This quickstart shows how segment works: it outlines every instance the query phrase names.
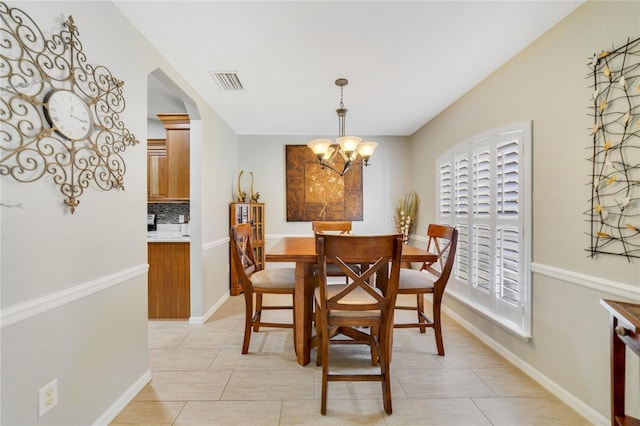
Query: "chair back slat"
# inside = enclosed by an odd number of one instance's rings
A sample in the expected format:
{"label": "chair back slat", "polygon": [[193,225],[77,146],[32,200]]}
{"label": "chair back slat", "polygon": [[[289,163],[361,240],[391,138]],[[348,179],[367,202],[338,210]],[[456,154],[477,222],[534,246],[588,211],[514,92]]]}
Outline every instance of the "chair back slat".
{"label": "chair back slat", "polygon": [[453,234],[458,232],[452,227],[444,225],[430,224],[427,231],[428,237],[427,251],[437,254],[437,260],[423,263],[421,270],[426,270],[433,275],[437,277],[440,277],[445,268],[446,261],[451,254],[451,246],[453,242]]}
{"label": "chair back slat", "polygon": [[[395,304],[398,282],[402,249],[402,238],[400,234],[372,236],[332,235],[317,233],[316,238],[320,283],[321,302],[326,304],[325,308],[331,310],[341,310],[346,311],[387,310]],[[351,281],[340,292],[327,299],[328,294],[326,269],[328,262],[337,265]],[[355,304],[346,303],[345,299],[359,287],[371,297],[371,303]],[[374,277],[383,290],[382,295],[371,287],[371,283]],[[363,266],[360,271],[353,271],[347,264],[359,263]],[[388,271],[391,264],[391,272]]]}
{"label": "chair back slat", "polygon": [[341,234],[350,234],[352,229],[352,221],[312,221],[312,231],[315,233],[321,232],[319,233],[335,232]]}
{"label": "chair back slat", "polygon": [[434,298],[440,299],[444,293],[444,289],[449,279],[453,266],[457,245],[458,233],[457,229],[447,225],[429,224],[428,231],[429,240],[427,250],[437,254],[437,261],[423,264],[420,270],[425,270],[432,274],[437,278],[434,284]]}
{"label": "chair back slat", "polygon": [[239,224],[231,228],[229,233],[231,246],[231,257],[244,291],[251,291],[247,286],[252,286],[251,282],[249,278],[252,274],[260,270],[260,268],[255,259],[251,240],[252,236],[252,229],[250,224],[249,223]]}

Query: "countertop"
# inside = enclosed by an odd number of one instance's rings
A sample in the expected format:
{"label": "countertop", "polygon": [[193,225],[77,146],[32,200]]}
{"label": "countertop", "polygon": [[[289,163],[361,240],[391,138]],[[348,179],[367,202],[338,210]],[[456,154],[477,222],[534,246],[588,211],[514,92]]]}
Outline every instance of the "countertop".
{"label": "countertop", "polygon": [[166,242],[190,242],[190,236],[182,234],[182,225],[178,224],[159,224],[157,231],[147,232],[147,243]]}

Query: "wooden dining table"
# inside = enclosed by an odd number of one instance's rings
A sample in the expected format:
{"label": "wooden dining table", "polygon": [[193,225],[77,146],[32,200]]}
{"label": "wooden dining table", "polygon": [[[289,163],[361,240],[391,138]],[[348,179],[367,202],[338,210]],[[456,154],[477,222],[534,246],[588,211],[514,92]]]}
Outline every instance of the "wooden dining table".
{"label": "wooden dining table", "polygon": [[[266,253],[265,262],[280,262],[295,263],[295,287],[293,304],[294,308],[294,346],[298,363],[303,366],[309,363],[312,346],[313,294],[316,283],[314,276],[317,260],[315,241],[315,237],[284,237]],[[402,262],[432,262],[437,260],[437,255],[410,245],[403,245],[402,256]]]}

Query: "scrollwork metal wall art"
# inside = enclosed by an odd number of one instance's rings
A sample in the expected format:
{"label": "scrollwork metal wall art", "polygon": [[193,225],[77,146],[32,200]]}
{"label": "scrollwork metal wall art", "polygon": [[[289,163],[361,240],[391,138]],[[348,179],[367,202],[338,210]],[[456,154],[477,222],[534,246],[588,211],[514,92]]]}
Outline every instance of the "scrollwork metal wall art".
{"label": "scrollwork metal wall art", "polygon": [[126,169],[122,154],[126,148],[139,142],[121,121],[120,114],[124,111],[123,82],[114,77],[105,66],[89,64],[79,38],[79,32],[71,15],[64,23],[59,33],[46,38],[36,23],[23,10],[8,7],[4,2],[0,2],[0,133],[0,174],[24,183],[36,181],[47,175],[60,187],[65,203],[73,213],[84,190],[94,183],[100,190],[124,189],[123,179]]}
{"label": "scrollwork metal wall art", "polygon": [[608,254],[625,256],[629,261],[633,258],[640,258],[640,37],[616,49],[602,52],[593,56],[590,65],[592,71],[588,76],[592,81],[592,104],[591,108],[593,119],[591,157],[592,172],[589,184],[591,188],[591,208],[587,213],[591,225],[590,234],[591,238],[590,255]]}

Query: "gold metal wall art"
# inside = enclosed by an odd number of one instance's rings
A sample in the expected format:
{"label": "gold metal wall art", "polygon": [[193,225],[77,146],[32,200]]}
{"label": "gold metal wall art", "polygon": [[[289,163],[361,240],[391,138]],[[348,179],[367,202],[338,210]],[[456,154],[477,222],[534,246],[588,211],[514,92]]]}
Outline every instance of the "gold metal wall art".
{"label": "gold metal wall art", "polygon": [[633,258],[640,258],[640,37],[614,49],[595,54],[590,62],[591,71],[588,76],[591,81],[591,115],[593,119],[591,155],[590,159],[592,168],[589,184],[591,191],[590,208],[586,213],[590,222],[591,245],[588,249],[592,258],[598,254],[608,254],[625,256],[629,260]]}
{"label": "gold metal wall art", "polygon": [[23,11],[0,2],[1,35],[0,42],[0,174],[24,183],[34,182],[48,175],[60,188],[65,203],[73,214],[84,190],[91,186],[104,190],[124,189],[125,162],[122,155],[126,148],[139,142],[119,118],[125,107],[122,88],[124,83],[113,76],[105,66],[88,63],[74,20],[71,16],[65,21],[59,33],[46,37],[35,22]]}

